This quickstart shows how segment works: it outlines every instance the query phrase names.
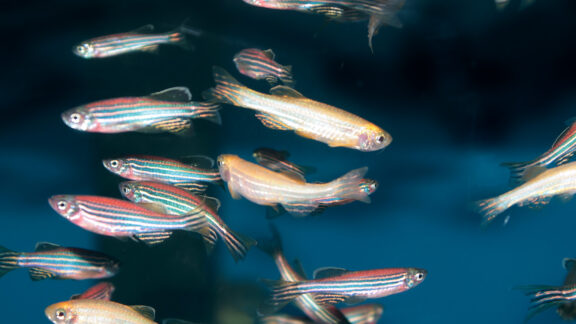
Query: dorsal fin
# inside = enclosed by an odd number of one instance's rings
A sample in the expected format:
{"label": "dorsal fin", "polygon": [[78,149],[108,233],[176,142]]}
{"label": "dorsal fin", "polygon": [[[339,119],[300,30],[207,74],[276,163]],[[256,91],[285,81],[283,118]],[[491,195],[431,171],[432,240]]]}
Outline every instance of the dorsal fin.
{"label": "dorsal fin", "polygon": [[192,95],[187,87],[172,87],[174,88],[169,88],[161,91],[150,94],[148,97],[153,99],[162,101],[179,102],[188,102],[192,100]]}
{"label": "dorsal fin", "polygon": [[313,274],[314,279],[321,279],[339,276],[343,275],[349,272],[349,270],[343,268],[329,267],[322,267],[324,268],[319,268],[314,271],[314,276]]}
{"label": "dorsal fin", "polygon": [[306,280],[307,278],[306,274],[301,263],[299,259],[294,259],[294,261],[292,263],[293,269],[301,278],[301,280]]}
{"label": "dorsal fin", "polygon": [[279,85],[270,89],[270,93],[273,95],[286,97],[301,98],[305,98],[303,95],[296,90],[287,86]]}
{"label": "dorsal fin", "polygon": [[263,51],[264,55],[270,59],[273,60],[275,59],[275,54],[272,49],[268,49]]}
{"label": "dorsal fin", "polygon": [[133,33],[148,33],[153,32],[155,28],[154,25],[150,24],[148,24],[143,26],[142,26],[135,29],[129,32]]}
{"label": "dorsal fin", "polygon": [[218,211],[221,206],[221,204],[219,200],[217,198],[205,196],[204,199],[204,204],[209,208],[215,211]]}
{"label": "dorsal fin", "polygon": [[132,306],[128,306],[130,307],[139,313],[143,316],[147,318],[147,319],[154,320],[155,316],[155,309],[149,306],[138,305],[134,305]]}
{"label": "dorsal fin", "polygon": [[526,169],[523,176],[522,175],[522,180],[526,182],[531,180],[548,170],[544,167],[538,166],[533,166]]}
{"label": "dorsal fin", "polygon": [[213,158],[207,157],[209,156],[199,155],[191,155],[178,159],[182,162],[198,168],[208,169],[213,168],[215,163]]}
{"label": "dorsal fin", "polygon": [[158,203],[154,203],[149,202],[145,203],[137,203],[137,205],[142,207],[146,209],[157,213],[164,214],[169,214],[168,210],[162,205]]}
{"label": "dorsal fin", "polygon": [[56,249],[61,248],[61,246],[53,243],[47,242],[38,242],[35,247],[35,251],[38,252],[47,251],[51,251]]}
{"label": "dorsal fin", "polygon": [[566,271],[571,271],[573,267],[576,263],[576,259],[572,258],[564,258],[562,262],[563,266]]}

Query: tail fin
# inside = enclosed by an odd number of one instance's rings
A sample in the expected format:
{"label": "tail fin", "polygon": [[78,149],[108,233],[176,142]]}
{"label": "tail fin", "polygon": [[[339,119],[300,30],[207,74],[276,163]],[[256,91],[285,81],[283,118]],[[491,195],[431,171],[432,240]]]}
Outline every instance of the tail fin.
{"label": "tail fin", "polygon": [[368,169],[366,166],[362,168],[356,169],[349,172],[343,176],[333,181],[334,187],[334,196],[335,196],[341,199],[347,199],[358,200],[366,203],[370,203],[370,199],[369,194],[362,189],[363,178],[366,173]]}
{"label": "tail fin", "polygon": [[298,291],[298,286],[301,282],[296,281],[294,282],[289,282],[281,280],[273,281],[275,280],[261,280],[272,290],[271,294],[271,298],[259,307],[258,312],[261,315],[265,315],[273,313],[280,309],[299,296],[303,293]]}
{"label": "tail fin", "polygon": [[550,308],[570,301],[564,293],[563,287],[545,286],[527,286],[518,288],[525,290],[525,294],[531,297],[529,312],[525,318],[525,322],[535,315],[545,310]]}
{"label": "tail fin", "polygon": [[179,46],[187,50],[191,51],[195,50],[195,46],[189,41],[189,36],[199,37],[203,35],[203,32],[188,25],[189,20],[188,18],[182,22],[180,26],[179,26],[169,33],[170,42]]}
{"label": "tail fin", "polygon": [[12,270],[19,268],[18,263],[18,258],[20,255],[20,253],[15,252],[8,249],[2,246],[0,246],[0,277],[1,277]]}
{"label": "tail fin", "polygon": [[216,84],[216,87],[207,90],[202,93],[203,97],[207,100],[215,102],[224,103],[241,106],[243,92],[248,89],[240,83],[225,70],[217,66],[213,66],[213,73]]}
{"label": "tail fin", "polygon": [[195,114],[194,117],[197,118],[202,118],[210,121],[218,125],[221,125],[221,118],[219,113],[220,105],[216,103],[210,102],[198,102],[194,104],[193,109]]}
{"label": "tail fin", "polygon": [[502,203],[500,197],[478,201],[476,204],[477,212],[482,214],[482,226],[486,226],[496,218],[500,214],[509,208],[506,204]]}
{"label": "tail fin", "polygon": [[272,238],[268,240],[262,242],[258,247],[264,252],[268,254],[274,258],[278,254],[282,253],[283,248],[282,247],[282,243],[279,231],[272,223],[269,223],[269,226],[272,233]]}
{"label": "tail fin", "polygon": [[226,227],[226,229],[220,232],[220,234],[226,245],[229,251],[233,257],[236,262],[244,258],[245,258],[247,251],[253,246],[257,245],[257,241],[251,238],[241,234],[235,232]]}

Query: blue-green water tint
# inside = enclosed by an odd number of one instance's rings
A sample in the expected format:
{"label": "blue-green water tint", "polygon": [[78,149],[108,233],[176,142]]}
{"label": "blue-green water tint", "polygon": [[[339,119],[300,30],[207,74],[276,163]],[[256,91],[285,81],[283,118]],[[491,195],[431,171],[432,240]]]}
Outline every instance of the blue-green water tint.
{"label": "blue-green water tint", "polygon": [[[158,318],[177,317],[197,322],[216,322],[218,318],[241,323],[254,310],[253,298],[262,287],[257,278],[279,278],[271,259],[255,248],[245,261],[235,264],[220,241],[212,256],[205,257],[196,237],[182,233],[158,249],[93,235],[65,221],[48,207],[47,198],[54,194],[91,194],[120,197],[116,186],[121,179],[105,171],[99,160],[123,154],[150,154],[174,157],[202,154],[214,157],[221,153],[233,153],[249,159],[253,149],[264,146],[291,151],[294,162],[317,167],[310,181],[328,181],[354,168],[369,166],[368,176],[381,182],[371,204],[356,203],[333,208],[316,217],[298,220],[286,215],[274,220],[281,233],[288,258],[300,258],[309,276],[317,267],[334,266],[358,270],[404,266],[424,267],[430,272],[426,281],[411,291],[375,301],[386,307],[380,323],[522,323],[528,307],[528,298],[512,287],[530,284],[562,284],[565,274],[560,264],[563,257],[574,257],[575,202],[553,202],[542,209],[512,208],[509,225],[503,227],[499,221],[482,231],[479,216],[469,210],[473,201],[501,194],[508,189],[508,170],[499,166],[500,162],[532,159],[546,150],[564,127],[563,121],[575,116],[575,9],[572,1],[538,2],[525,11],[497,13],[491,1],[409,1],[403,15],[406,27],[401,30],[383,28],[374,39],[375,55],[368,50],[365,24],[331,24],[316,16],[251,7],[239,0],[199,1],[109,1],[12,4],[0,17],[6,39],[3,51],[1,145],[0,244],[14,250],[31,251],[37,241],[97,249],[122,259],[126,266],[113,282],[117,285],[115,300],[127,304],[143,304],[158,308]],[[231,57],[243,47],[273,48],[280,64],[293,64],[296,88],[308,97],[341,107],[376,123],[391,133],[395,141],[384,152],[366,153],[328,146],[284,132],[265,129],[249,111],[225,105],[222,128],[203,121],[196,122],[195,137],[141,134],[86,134],[67,129],[58,116],[66,109],[95,100],[132,95],[142,95],[175,86],[189,86],[196,100],[202,91],[212,86],[211,65],[223,66],[251,88],[266,91],[266,83],[249,81],[235,72]],[[144,53],[102,60],[87,61],[72,55],[71,47],[84,39],[133,29],[152,22],[160,32],[171,29],[188,17],[194,26],[214,35],[197,41],[195,52],[164,46],[157,55]],[[93,282],[53,281],[31,282],[24,271],[14,271],[0,279],[0,309],[6,310],[0,322],[45,323],[44,307],[87,289]],[[264,209],[245,200],[233,201],[223,189],[215,187],[210,192],[222,200],[221,216],[233,229],[259,239],[269,235]],[[561,323],[552,309],[531,319],[531,323]]]}

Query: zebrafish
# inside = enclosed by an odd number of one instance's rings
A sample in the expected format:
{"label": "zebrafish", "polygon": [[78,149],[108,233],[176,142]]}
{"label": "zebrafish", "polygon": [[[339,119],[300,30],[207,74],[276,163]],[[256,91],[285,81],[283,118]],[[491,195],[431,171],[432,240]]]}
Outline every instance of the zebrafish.
{"label": "zebrafish", "polygon": [[186,29],[180,27],[175,30],[165,33],[153,34],[154,26],[150,24],[129,32],[102,36],[84,41],[74,47],[73,51],[76,55],[86,59],[109,57],[139,51],[154,52],[158,50],[159,45],[166,44],[173,44],[187,47],[186,38]]}
{"label": "zebrafish", "polygon": [[292,130],[302,137],[313,139],[327,144],[331,147],[346,147],[363,151],[374,151],[383,149],[391,143],[392,137],[378,126],[344,110],[306,98],[295,90],[285,86],[276,86],[270,90],[271,95],[257,92],[242,85],[223,69],[219,67],[214,67],[214,76],[216,83],[216,87],[204,92],[203,95],[206,99],[222,103],[226,103],[258,111],[256,116],[266,127],[278,130]]}
{"label": "zebrafish", "polygon": [[[208,227],[205,217],[196,210],[184,215],[169,215],[148,209],[128,201],[106,197],[75,195],[54,195],[49,200],[50,206],[58,213],[76,225],[86,230],[99,234],[118,238],[123,237],[136,238],[150,245],[161,243],[170,237],[175,230],[181,230],[197,232],[204,236]],[[160,211],[164,210],[159,206]]]}
{"label": "zebrafish", "polygon": [[385,24],[398,28],[403,26],[402,22],[398,19],[397,14],[404,5],[405,0],[242,0],[251,5],[270,9],[293,10],[308,13],[319,14],[324,16],[331,20],[342,22],[354,22],[368,20],[368,34],[369,46],[372,51],[372,37],[377,34],[380,27]]}
{"label": "zebrafish", "polygon": [[103,133],[118,133],[134,131],[143,132],[167,132],[176,133],[181,132],[191,127],[191,119],[202,118],[220,124],[219,105],[214,103],[198,102],[191,101],[192,97],[187,87],[174,87],[142,97],[126,97],[103,100],[94,102],[67,110],[60,116],[65,124],[71,128],[81,131]]}
{"label": "zebrafish", "polygon": [[[122,195],[129,200],[138,203],[146,203],[158,204],[164,207],[169,215],[181,215],[196,211],[205,217],[210,228],[209,237],[206,241],[214,244],[218,235],[223,239],[228,249],[236,261],[245,257],[248,249],[257,243],[252,238],[246,237],[231,230],[218,215],[219,201],[212,198],[195,196],[187,191],[170,185],[155,182],[137,181],[132,181],[128,182],[122,182],[119,186]],[[214,206],[210,206],[209,201],[215,202]]]}
{"label": "zebrafish", "polygon": [[19,268],[29,268],[29,274],[32,280],[36,281],[46,279],[73,279],[77,280],[107,278],[114,276],[119,271],[119,261],[105,254],[93,251],[78,248],[64,247],[51,243],[41,242],[36,245],[35,252],[15,252],[0,246],[0,276],[4,275],[10,271]]}
{"label": "zebrafish", "polygon": [[558,307],[557,312],[564,320],[570,321],[575,319],[576,315],[576,269],[574,266],[576,263],[576,259],[565,258],[563,261],[563,266],[568,272],[563,286],[545,286],[541,285],[517,287],[524,290],[526,294],[531,297],[529,311],[526,317],[526,321],[535,315],[543,311],[553,307]]}
{"label": "zebrafish", "polygon": [[282,66],[275,61],[275,53],[270,49],[266,50],[262,50],[254,48],[249,48],[241,51],[234,56],[233,60],[239,72],[253,79],[260,80],[264,79],[271,85],[275,85],[280,81],[287,86],[293,87],[294,83],[291,66]]}
{"label": "zebrafish", "polygon": [[266,281],[272,291],[272,296],[267,303],[273,309],[279,309],[299,296],[306,294],[313,294],[316,302],[323,305],[344,302],[351,303],[360,302],[368,298],[379,298],[403,292],[418,286],[427,277],[427,270],[415,268],[393,268],[363,271],[350,271],[339,268],[322,268],[315,271],[313,280],[306,280],[291,282],[281,280],[277,281]]}
{"label": "zebrafish", "polygon": [[[133,155],[122,158],[107,159],[103,160],[103,165],[111,172],[129,180],[144,181],[153,181],[171,184],[198,194],[202,194],[206,190],[207,182],[220,182],[221,178],[217,169],[212,169],[213,160],[205,157],[195,157],[196,161],[192,164],[188,164],[175,160],[162,157],[143,155]],[[209,161],[209,166],[200,166],[200,160],[204,160]]]}
{"label": "zebrafish", "polygon": [[[294,299],[296,306],[306,314],[313,322],[329,324],[350,324],[345,315],[335,307],[331,305],[322,305],[317,302],[312,294],[303,294]],[[271,225],[271,230],[273,234],[272,239],[258,246],[264,251],[270,255],[274,260],[283,280],[290,282],[298,282],[306,279],[305,274],[299,263],[295,270],[290,264],[285,257],[282,249],[282,245],[280,235],[275,226]],[[259,309],[259,312],[266,313],[270,310]]]}
{"label": "zebrafish", "polygon": [[560,196],[564,199],[570,198],[576,191],[576,162],[572,162],[551,169],[547,169],[525,183],[497,197],[477,202],[478,212],[482,214],[483,219],[482,224],[486,225],[494,220],[497,216],[516,204],[522,206],[530,204],[539,205],[548,203],[553,196]]}
{"label": "zebrafish", "polygon": [[[358,306],[342,308],[341,311],[351,324],[376,324],[380,318],[383,312],[383,307],[378,304],[367,304]],[[310,324],[319,323],[308,318],[299,316],[294,316],[283,314],[265,316],[258,319],[258,322],[264,324]]]}
{"label": "zebrafish", "polygon": [[106,300],[110,300],[112,295],[115,290],[115,286],[109,282],[103,282],[91,287],[81,294],[76,294],[71,297],[72,300],[77,299],[85,299]]}
{"label": "zebrafish", "polygon": [[564,164],[571,158],[576,151],[576,121],[573,121],[558,137],[550,149],[535,159],[525,162],[518,162],[504,163],[501,165],[508,167],[511,172],[511,183],[516,184],[522,183],[526,178],[530,178],[532,173],[543,167],[556,166]]}
{"label": "zebrafish", "polygon": [[256,204],[274,207],[280,204],[286,211],[295,216],[300,217],[307,216],[322,204],[327,203],[335,199],[347,199],[358,200],[368,203],[370,199],[367,193],[359,187],[364,174],[368,171],[366,167],[354,170],[337,179],[327,183],[307,183],[299,179],[295,179],[279,173],[272,171],[261,166],[242,159],[235,155],[225,154],[218,157],[218,165],[222,179],[227,183],[229,191],[233,198],[238,199],[242,196]]}

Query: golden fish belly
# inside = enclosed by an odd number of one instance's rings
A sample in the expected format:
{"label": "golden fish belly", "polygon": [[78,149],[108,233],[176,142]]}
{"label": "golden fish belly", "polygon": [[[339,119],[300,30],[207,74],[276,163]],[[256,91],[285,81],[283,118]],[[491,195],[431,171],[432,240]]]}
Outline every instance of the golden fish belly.
{"label": "golden fish belly", "polygon": [[533,179],[501,196],[502,200],[508,200],[510,206],[517,204],[523,204],[542,197],[550,197],[558,195],[573,195],[576,191],[576,164],[572,165],[568,164],[548,170]]}

